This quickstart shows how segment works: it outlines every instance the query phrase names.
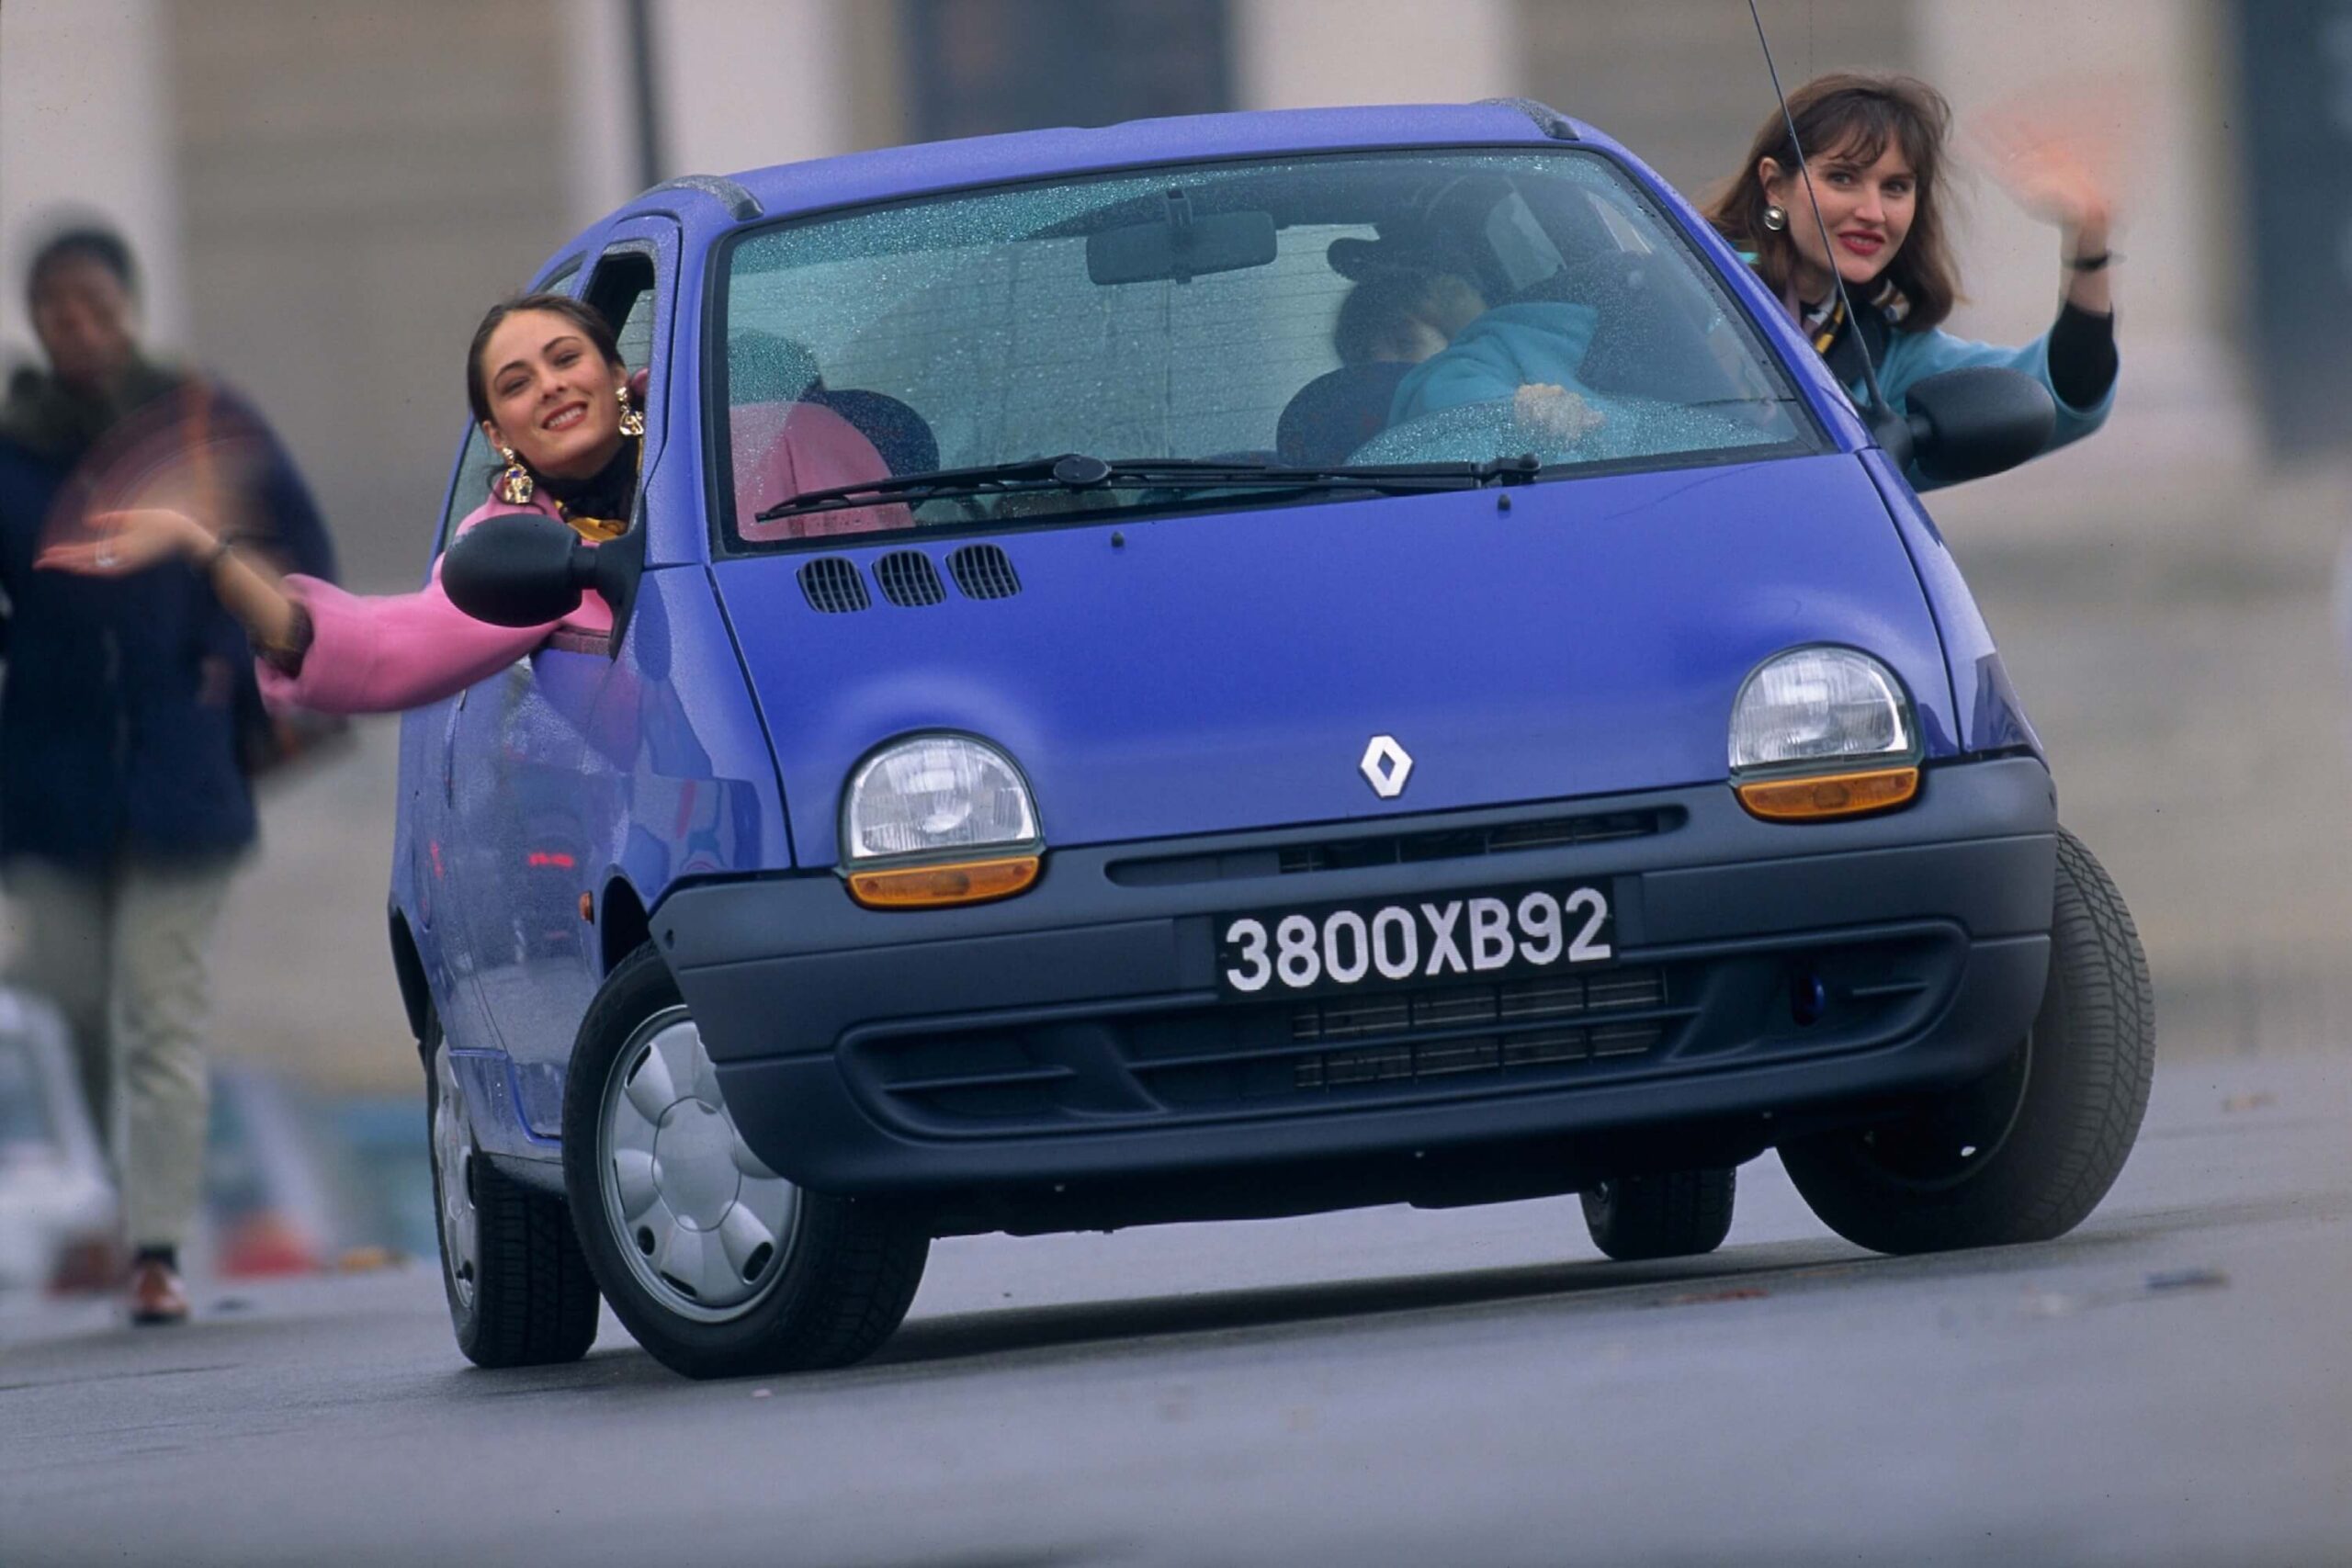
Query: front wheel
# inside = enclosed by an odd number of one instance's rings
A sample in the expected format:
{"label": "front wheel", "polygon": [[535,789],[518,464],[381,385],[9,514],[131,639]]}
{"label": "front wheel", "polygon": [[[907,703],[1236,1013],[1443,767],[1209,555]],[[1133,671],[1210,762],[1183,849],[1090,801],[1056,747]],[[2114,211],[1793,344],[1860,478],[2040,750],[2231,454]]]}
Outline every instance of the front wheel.
{"label": "front wheel", "polygon": [[928,1254],[929,1232],[883,1205],[806,1192],[770,1170],[741,1138],[694,1021],[659,952],[647,944],[614,969],[582,1021],[567,1083],[562,1138],[567,1188],[590,1266],[616,1313],[647,1351],[676,1371],[700,1379],[847,1365],[865,1357],[895,1330],[910,1304]]}
{"label": "front wheel", "polygon": [[1810,1136],[1783,1145],[1781,1156],[1792,1182],[1818,1217],[1843,1237],[1879,1252],[1907,1254],[2052,1239],[2077,1225],[2105,1195],[2125,1163],[2145,1111],[2153,1071],[2154,1038],[2151,983],[2141,942],[2117,888],[2086,846],[2063,829],[2059,830],[2051,960],[2043,996],[2031,1027],[2008,1061],[1981,1080],[1936,1098],[1904,1121]]}
{"label": "front wheel", "polygon": [[482,1156],[474,1140],[447,1041],[435,1018],[428,1015],[426,1039],[428,1128],[443,1281],[455,1336],[461,1352],[478,1366],[502,1368],[569,1362],[583,1357],[596,1338],[599,1297],[561,1201],[510,1179]]}
{"label": "front wheel", "polygon": [[1730,1168],[1713,1168],[1611,1179],[1581,1193],[1581,1205],[1592,1241],[1606,1256],[1616,1261],[1643,1261],[1703,1255],[1719,1247],[1727,1235],[1733,1216],[1736,1172]]}

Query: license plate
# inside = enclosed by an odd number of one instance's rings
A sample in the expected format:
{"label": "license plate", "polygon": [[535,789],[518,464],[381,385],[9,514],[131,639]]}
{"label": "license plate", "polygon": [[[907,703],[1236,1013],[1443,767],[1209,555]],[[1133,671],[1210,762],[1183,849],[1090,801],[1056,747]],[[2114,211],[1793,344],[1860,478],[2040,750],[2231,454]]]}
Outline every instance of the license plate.
{"label": "license plate", "polygon": [[1219,987],[1228,997],[1296,996],[1451,979],[1499,979],[1605,963],[1613,958],[1613,914],[1606,886],[1544,885],[1497,892],[1330,904],[1218,918],[1216,960]]}

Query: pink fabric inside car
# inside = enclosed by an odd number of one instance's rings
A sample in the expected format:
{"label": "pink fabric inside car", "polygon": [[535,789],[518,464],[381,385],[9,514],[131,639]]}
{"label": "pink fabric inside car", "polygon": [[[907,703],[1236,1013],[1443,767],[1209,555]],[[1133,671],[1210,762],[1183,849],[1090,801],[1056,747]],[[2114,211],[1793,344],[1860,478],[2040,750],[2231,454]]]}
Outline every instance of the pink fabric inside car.
{"label": "pink fabric inside car", "polygon": [[755,543],[903,528],[912,525],[908,507],[894,503],[793,516],[764,523],[756,520],[758,512],[801,493],[889,478],[888,467],[867,437],[831,410],[814,403],[795,401],[745,404],[729,409],[738,530],[744,542]]}

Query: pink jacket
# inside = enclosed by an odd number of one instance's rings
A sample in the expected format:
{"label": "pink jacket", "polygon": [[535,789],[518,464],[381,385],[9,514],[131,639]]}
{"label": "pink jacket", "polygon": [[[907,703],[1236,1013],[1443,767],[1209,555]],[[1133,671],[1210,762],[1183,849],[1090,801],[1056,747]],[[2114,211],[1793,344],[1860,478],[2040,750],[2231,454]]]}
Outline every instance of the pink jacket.
{"label": "pink jacket", "polygon": [[[273,708],[298,707],[334,714],[396,712],[434,703],[466,688],[534,651],[559,626],[594,637],[610,633],[611,613],[599,595],[588,593],[576,612],[562,622],[526,627],[496,626],[469,615],[451,602],[440,582],[441,562],[435,559],[431,581],[423,590],[409,594],[360,596],[305,575],[288,576],[286,587],[310,615],[314,636],[297,676],[287,676],[263,661],[255,665],[264,698]],[[557,514],[542,494],[523,507],[491,499],[460,522],[459,533],[490,516],[513,513]]]}
{"label": "pink jacket", "polygon": [[[263,661],[256,665],[261,690],[272,708],[297,707],[334,714],[393,712],[428,705],[456,694],[533,652],[558,629],[600,638],[610,634],[612,613],[598,594],[587,593],[576,613],[560,622],[528,627],[500,627],[469,617],[447,598],[435,560],[431,581],[420,592],[400,595],[356,596],[311,577],[290,575],[286,585],[311,616],[314,637],[297,676],[288,677]],[[737,412],[735,436],[739,506],[744,537],[750,541],[907,526],[910,514],[902,505],[876,506],[758,525],[752,518],[756,509],[794,493],[886,477],[888,468],[866,438],[828,408],[797,403]],[[558,515],[544,491],[522,507],[491,499],[461,521],[459,533],[490,516],[519,513]]]}

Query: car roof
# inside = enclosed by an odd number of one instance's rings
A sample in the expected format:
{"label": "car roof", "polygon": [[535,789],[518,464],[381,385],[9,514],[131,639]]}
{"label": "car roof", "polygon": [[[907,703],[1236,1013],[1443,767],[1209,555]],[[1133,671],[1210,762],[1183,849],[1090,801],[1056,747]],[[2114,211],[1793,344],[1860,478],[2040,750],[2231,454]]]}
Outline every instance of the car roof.
{"label": "car roof", "polygon": [[1492,99],[1466,105],[1408,105],[1242,112],[1136,120],[1097,128],[1060,128],[895,147],[746,171],[723,178],[695,177],[664,183],[629,205],[633,210],[669,207],[679,190],[699,190],[740,220],[889,200],[914,194],[1169,162],[1280,155],[1284,153],[1460,145],[1569,144],[1616,145],[1589,127],[1528,99]]}

